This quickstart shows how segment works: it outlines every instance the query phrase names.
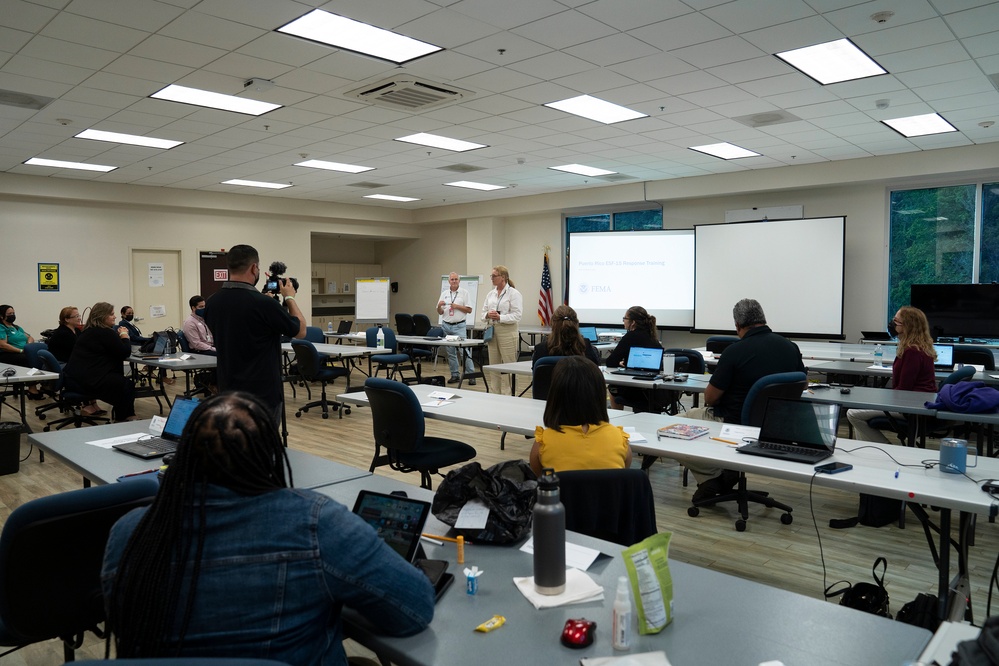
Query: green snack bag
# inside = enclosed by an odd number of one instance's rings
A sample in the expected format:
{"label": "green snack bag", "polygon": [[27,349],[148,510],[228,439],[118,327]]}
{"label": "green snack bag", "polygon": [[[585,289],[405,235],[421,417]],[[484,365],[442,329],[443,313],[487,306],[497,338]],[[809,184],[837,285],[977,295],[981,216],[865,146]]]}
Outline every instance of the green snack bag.
{"label": "green snack bag", "polygon": [[668,563],[668,550],[672,533],[664,532],[652,536],[624,550],[622,554],[636,604],[639,634],[657,634],[673,620],[673,585]]}

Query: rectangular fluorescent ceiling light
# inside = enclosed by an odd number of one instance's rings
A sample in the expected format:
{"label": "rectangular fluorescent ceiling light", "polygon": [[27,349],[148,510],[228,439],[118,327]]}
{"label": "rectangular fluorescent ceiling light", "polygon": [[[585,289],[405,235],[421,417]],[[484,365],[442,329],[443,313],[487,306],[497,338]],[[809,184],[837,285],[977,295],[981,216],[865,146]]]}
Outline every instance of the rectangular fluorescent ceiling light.
{"label": "rectangular fluorescent ceiling light", "polygon": [[454,181],[456,182],[444,183],[444,185],[465,188],[484,191],[490,191],[507,188],[504,186],[494,185],[474,182],[472,181]]}
{"label": "rectangular fluorescent ceiling light", "polygon": [[94,164],[64,161],[39,158],[31,158],[22,163],[26,165],[41,166],[57,168],[72,169],[103,172],[109,172],[119,168],[115,166],[107,166]]}
{"label": "rectangular fluorescent ceiling light", "polygon": [[416,134],[394,139],[398,141],[410,143],[459,152],[463,152],[480,148],[487,147],[486,145],[455,139],[427,133],[418,133]]}
{"label": "rectangular fluorescent ceiling light", "polygon": [[94,140],[140,146],[164,149],[170,149],[184,143],[185,142],[179,141],[159,139],[152,137],[133,135],[92,129],[87,129],[74,136],[76,138],[89,139]]}
{"label": "rectangular fluorescent ceiling light", "polygon": [[152,98],[172,101],[199,106],[258,116],[283,106],[251,99],[207,91],[178,85],[172,84],[149,96]]}
{"label": "rectangular fluorescent ceiling light", "polygon": [[930,113],[921,115],[883,120],[882,122],[906,137],[914,137],[958,131],[957,129],[937,113]]}
{"label": "rectangular fluorescent ceiling light", "polygon": [[759,156],[760,154],[740,147],[727,142],[722,143],[691,147],[690,149],[724,159],[735,159],[755,156]]}
{"label": "rectangular fluorescent ceiling light", "polygon": [[607,124],[644,117],[648,115],[606,101],[589,95],[581,95],[576,97],[545,104],[544,106],[560,110],[572,114]]}
{"label": "rectangular fluorescent ceiling light", "polygon": [[272,189],[283,189],[293,186],[290,184],[274,183],[268,182],[237,179],[230,179],[232,180],[222,181],[222,184]]}
{"label": "rectangular fluorescent ceiling light", "polygon": [[361,166],[342,163],[318,160],[308,160],[294,164],[296,166],[321,169],[350,173],[360,173],[375,169],[372,167]]}
{"label": "rectangular fluorescent ceiling light", "polygon": [[848,39],[843,39],[775,54],[778,57],[823,85],[875,76],[888,73],[882,67],[856,46]]}
{"label": "rectangular fluorescent ceiling light", "polygon": [[372,195],[364,195],[364,198],[368,198],[400,202],[407,202],[418,201],[418,198],[405,197],[392,195],[380,194],[374,194]]}
{"label": "rectangular fluorescent ceiling light", "polygon": [[316,9],[278,28],[277,31],[317,42],[401,64],[432,53],[443,50],[443,48],[319,9]]}
{"label": "rectangular fluorescent ceiling light", "polygon": [[585,176],[602,176],[615,174],[616,172],[578,164],[569,164],[567,165],[549,167],[549,169],[567,172]]}
{"label": "rectangular fluorescent ceiling light", "polygon": [[581,95],[577,97],[572,97],[556,102],[549,102],[545,106],[609,125],[613,123],[618,123],[624,120],[633,120],[637,118],[647,118],[649,114],[640,112],[588,95]]}

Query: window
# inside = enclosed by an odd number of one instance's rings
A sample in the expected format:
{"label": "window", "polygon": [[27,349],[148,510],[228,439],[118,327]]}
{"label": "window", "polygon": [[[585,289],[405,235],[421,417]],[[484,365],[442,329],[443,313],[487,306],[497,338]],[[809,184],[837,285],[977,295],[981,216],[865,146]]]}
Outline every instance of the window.
{"label": "window", "polygon": [[982,220],[982,226],[980,283],[999,282],[999,182],[983,183],[981,200]]}
{"label": "window", "polygon": [[577,232],[621,231],[663,229],[662,209],[648,209],[635,211],[622,211],[609,213],[579,216],[565,216],[565,245],[569,248],[569,234]]}
{"label": "window", "polygon": [[[981,281],[975,255],[976,209],[976,184],[894,191],[890,193],[889,286],[888,314],[893,314],[900,307],[909,303],[910,285],[925,283],[952,284],[988,281],[983,271]],[[987,242],[991,247],[993,272],[999,271],[999,241],[990,237]],[[992,208],[996,208],[999,195],[993,193]],[[999,228],[999,219],[993,219],[993,229]],[[986,248],[983,242],[982,254],[984,258]]]}

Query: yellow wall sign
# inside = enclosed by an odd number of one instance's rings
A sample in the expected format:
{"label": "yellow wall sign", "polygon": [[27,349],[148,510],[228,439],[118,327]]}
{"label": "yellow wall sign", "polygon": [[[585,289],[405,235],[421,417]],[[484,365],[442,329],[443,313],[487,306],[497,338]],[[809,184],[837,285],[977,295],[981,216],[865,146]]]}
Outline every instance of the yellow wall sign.
{"label": "yellow wall sign", "polygon": [[38,268],[39,282],[38,291],[60,291],[59,280],[59,263],[47,264],[39,263]]}

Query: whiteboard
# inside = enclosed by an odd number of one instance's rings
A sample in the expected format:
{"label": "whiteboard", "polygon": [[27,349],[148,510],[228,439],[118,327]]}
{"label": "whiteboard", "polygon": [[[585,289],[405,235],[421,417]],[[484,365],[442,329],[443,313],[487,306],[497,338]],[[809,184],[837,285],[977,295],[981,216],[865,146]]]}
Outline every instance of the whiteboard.
{"label": "whiteboard", "polygon": [[[467,327],[474,327],[476,314],[476,309],[478,301],[477,297],[477,293],[480,277],[476,276],[459,275],[460,280],[459,286],[467,290],[469,295],[470,302],[468,304],[472,309],[471,313],[466,314],[465,321]],[[450,290],[450,286],[448,280],[450,274],[442,275],[441,282],[441,294],[445,290]],[[443,315],[438,315],[438,326],[443,322]]]}
{"label": "whiteboard", "polygon": [[355,294],[356,303],[355,312],[355,319],[359,321],[389,322],[389,308],[390,278],[386,277],[376,278],[357,278]]}

